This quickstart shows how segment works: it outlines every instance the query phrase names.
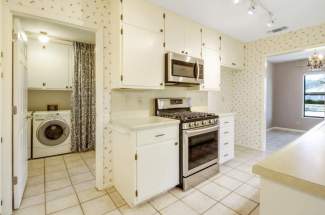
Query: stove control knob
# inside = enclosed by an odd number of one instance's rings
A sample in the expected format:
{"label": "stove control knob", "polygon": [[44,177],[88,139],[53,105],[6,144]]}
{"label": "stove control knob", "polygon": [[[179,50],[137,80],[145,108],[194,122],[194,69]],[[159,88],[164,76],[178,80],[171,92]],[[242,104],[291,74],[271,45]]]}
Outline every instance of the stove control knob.
{"label": "stove control knob", "polygon": [[198,121],[194,124],[197,126],[201,126],[202,124],[202,122],[200,121]]}
{"label": "stove control knob", "polygon": [[210,122],[210,124],[214,124],[214,119],[211,119]]}
{"label": "stove control knob", "polygon": [[191,125],[188,127],[193,128],[195,127],[195,122],[192,122],[188,125]]}

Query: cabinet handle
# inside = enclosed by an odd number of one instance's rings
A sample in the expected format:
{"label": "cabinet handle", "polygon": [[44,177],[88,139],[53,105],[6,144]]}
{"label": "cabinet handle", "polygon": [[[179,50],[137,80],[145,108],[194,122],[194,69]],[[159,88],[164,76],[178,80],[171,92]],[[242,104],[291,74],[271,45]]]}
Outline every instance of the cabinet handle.
{"label": "cabinet handle", "polygon": [[67,89],[70,87],[66,86],[66,90]]}
{"label": "cabinet handle", "polygon": [[224,154],[224,157],[228,157],[229,154],[227,153],[228,154]]}
{"label": "cabinet handle", "polygon": [[226,121],[225,120],[224,124],[228,124],[230,122]]}
{"label": "cabinet handle", "polygon": [[184,51],[182,51],[180,52],[184,54]]}
{"label": "cabinet handle", "polygon": [[228,134],[230,132],[227,131],[225,132],[224,133],[224,134]]}
{"label": "cabinet handle", "polygon": [[236,63],[232,63],[233,66],[236,66]]}
{"label": "cabinet handle", "polygon": [[178,142],[175,142],[174,145],[177,146],[178,144]]}
{"label": "cabinet handle", "polygon": [[185,52],[186,56],[188,53],[189,52]]}
{"label": "cabinet handle", "polygon": [[224,145],[228,145],[230,143],[226,142],[225,141]]}
{"label": "cabinet handle", "polygon": [[157,137],[155,138],[161,137],[166,135],[164,134],[159,134],[154,136]]}

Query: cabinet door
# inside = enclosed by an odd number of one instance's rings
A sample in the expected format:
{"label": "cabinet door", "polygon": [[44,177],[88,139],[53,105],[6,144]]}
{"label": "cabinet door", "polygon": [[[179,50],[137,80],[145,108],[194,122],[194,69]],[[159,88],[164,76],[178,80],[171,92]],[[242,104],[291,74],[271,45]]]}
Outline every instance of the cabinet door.
{"label": "cabinet door", "polygon": [[202,54],[203,52],[204,68],[204,83],[201,87],[205,90],[219,91],[220,89],[220,64],[219,53],[215,50],[209,49],[207,48],[203,48]]}
{"label": "cabinet door", "polygon": [[220,47],[220,38],[219,40],[220,35],[215,31],[213,29],[207,28],[203,28],[202,33],[202,45],[203,47],[218,51]]}
{"label": "cabinet door", "polygon": [[164,58],[163,35],[160,31],[151,31],[136,27],[132,25],[124,24],[123,27],[123,41],[122,48],[123,46],[122,71],[123,78],[122,83],[122,87],[149,88],[160,88],[163,86],[164,64]]}
{"label": "cabinet door", "polygon": [[123,1],[122,5],[123,11],[123,22],[129,24],[134,25],[138,27],[144,28],[148,30],[157,31],[163,29],[164,27],[163,10],[159,7],[154,4],[150,3],[146,0],[125,0],[127,1]]}
{"label": "cabinet door", "polygon": [[185,33],[186,23],[185,19],[173,13],[166,13],[165,20],[165,42],[166,48],[165,46],[166,51],[168,51],[175,52],[180,54],[184,54],[185,50]]}
{"label": "cabinet door", "polygon": [[37,88],[60,89],[67,89],[69,84],[69,75],[70,61],[69,48],[71,46],[55,43],[48,43],[45,47],[37,41],[31,39],[28,43],[28,78],[29,88]]}
{"label": "cabinet door", "polygon": [[170,140],[164,142],[147,145],[137,148],[138,159],[137,162],[137,177],[138,203],[145,200],[171,188],[179,184],[179,147],[178,140]]}
{"label": "cabinet door", "polygon": [[188,55],[194,57],[201,58],[202,39],[201,28],[202,27],[198,24],[190,21],[188,21],[186,26],[185,39],[185,49]]}
{"label": "cabinet door", "polygon": [[232,68],[238,69],[242,69],[243,67],[244,55],[244,51],[242,43],[228,36],[222,36],[221,39],[221,65]]}

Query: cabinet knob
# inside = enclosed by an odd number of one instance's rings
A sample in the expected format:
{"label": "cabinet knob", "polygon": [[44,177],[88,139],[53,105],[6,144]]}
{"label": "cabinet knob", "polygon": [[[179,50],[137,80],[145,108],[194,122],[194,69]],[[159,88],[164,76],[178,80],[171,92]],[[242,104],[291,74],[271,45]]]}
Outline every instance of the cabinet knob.
{"label": "cabinet knob", "polygon": [[181,53],[184,53],[184,51],[181,51]]}
{"label": "cabinet knob", "polygon": [[160,86],[163,86],[163,83],[160,83]]}
{"label": "cabinet knob", "polygon": [[66,86],[66,89],[68,89],[68,86]]}
{"label": "cabinet knob", "polygon": [[188,53],[189,52],[185,52],[186,56]]}
{"label": "cabinet knob", "polygon": [[178,142],[175,142],[174,145],[177,146],[178,144]]}
{"label": "cabinet knob", "polygon": [[233,66],[236,66],[236,63],[232,63]]}
{"label": "cabinet knob", "polygon": [[44,81],[42,84],[43,87],[47,85],[46,84]]}
{"label": "cabinet knob", "polygon": [[202,46],[205,46],[205,43],[202,43]]}
{"label": "cabinet knob", "polygon": [[161,29],[160,28],[160,32],[163,32],[165,30]]}

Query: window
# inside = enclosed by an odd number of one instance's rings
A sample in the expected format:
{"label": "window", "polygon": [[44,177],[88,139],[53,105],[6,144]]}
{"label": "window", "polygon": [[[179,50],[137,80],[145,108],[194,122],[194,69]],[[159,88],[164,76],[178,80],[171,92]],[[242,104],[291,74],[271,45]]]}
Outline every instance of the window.
{"label": "window", "polygon": [[325,117],[325,73],[323,74],[315,73],[317,74],[306,74],[304,77],[304,116],[307,117],[314,117],[316,118]]}

